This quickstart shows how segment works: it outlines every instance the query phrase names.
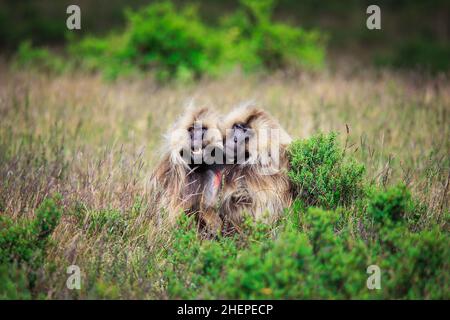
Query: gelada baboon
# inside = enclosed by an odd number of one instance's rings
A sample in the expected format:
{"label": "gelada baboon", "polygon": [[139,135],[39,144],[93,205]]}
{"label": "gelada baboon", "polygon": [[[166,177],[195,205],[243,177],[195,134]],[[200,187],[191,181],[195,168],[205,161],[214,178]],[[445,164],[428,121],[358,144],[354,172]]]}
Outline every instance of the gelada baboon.
{"label": "gelada baboon", "polygon": [[250,105],[245,105],[235,109],[222,119],[220,127],[224,138],[226,163],[223,176],[224,181],[219,212],[226,225],[223,232],[239,231],[239,226],[245,214],[249,214],[254,220],[262,220],[268,223],[273,222],[292,201],[291,188],[287,173],[289,163],[286,148],[291,143],[291,137],[281,127],[278,122],[265,111]]}
{"label": "gelada baboon", "polygon": [[162,157],[155,170],[152,181],[153,187],[157,192],[158,202],[158,210],[167,212],[169,220],[172,224],[180,214],[195,214],[198,218],[199,224],[203,231],[210,233],[215,233],[221,228],[221,221],[215,209],[218,199],[218,195],[221,184],[221,177],[223,166],[223,150],[222,135],[217,126],[218,116],[207,108],[188,107],[180,118],[175,123],[166,136],[166,140],[161,151]]}

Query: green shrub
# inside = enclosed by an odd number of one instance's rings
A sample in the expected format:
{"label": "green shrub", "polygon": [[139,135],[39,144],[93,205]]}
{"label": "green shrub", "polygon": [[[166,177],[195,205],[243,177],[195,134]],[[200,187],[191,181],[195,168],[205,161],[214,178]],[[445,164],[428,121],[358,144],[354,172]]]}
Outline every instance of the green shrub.
{"label": "green shrub", "polygon": [[333,209],[339,206],[347,206],[351,204],[364,193],[363,178],[365,170],[364,165],[358,163],[353,159],[346,157],[343,151],[336,140],[337,136],[334,132],[328,135],[319,134],[310,138],[311,139],[294,141],[289,148],[290,164],[291,167],[288,174],[297,191],[299,198],[308,206],[317,206],[329,209]]}
{"label": "green shrub", "polygon": [[236,256],[236,260],[230,261],[224,274],[225,280],[218,285],[215,295],[222,298],[257,299],[286,299],[343,298],[358,297],[370,294],[365,285],[366,276],[365,271],[369,261],[367,249],[361,240],[354,240],[345,231],[338,237],[334,231],[337,218],[337,213],[311,208],[302,214],[305,232],[295,228],[284,228],[273,238],[267,238],[261,243],[252,243]]}
{"label": "green shrub", "polygon": [[47,244],[49,235],[53,232],[59,222],[61,213],[55,199],[49,198],[43,201],[36,211],[36,218],[31,221],[21,221],[15,222],[7,216],[0,216],[0,262],[4,263],[16,261],[20,263],[24,262],[32,265],[36,262],[40,262],[43,257],[43,251]]}
{"label": "green shrub", "polygon": [[39,71],[58,74],[64,71],[67,65],[62,58],[56,55],[52,54],[49,50],[45,48],[41,48],[33,47],[31,41],[23,41],[19,46],[18,50],[15,56],[13,61],[13,65],[17,68],[22,69],[33,69]]}
{"label": "green shrub", "polygon": [[404,220],[405,216],[410,209],[411,203],[411,196],[409,192],[403,184],[395,187],[389,188],[385,191],[379,190],[374,191],[370,198],[370,199],[367,211],[369,216],[373,218],[376,223],[381,223],[389,221],[393,221],[396,222]]}
{"label": "green shrub", "polygon": [[[36,211],[36,218],[30,221],[26,220],[20,220],[16,222],[7,216],[0,216],[0,267],[2,280],[5,284],[0,292],[0,296],[8,295],[11,290],[16,290],[10,286],[18,279],[22,279],[26,270],[26,282],[28,287],[32,288],[36,279],[36,272],[44,265],[45,254],[49,241],[49,237],[58,224],[61,216],[61,212],[57,204],[58,197],[45,199],[41,204]],[[11,282],[11,285],[6,284]]]}
{"label": "green shrub", "polygon": [[214,30],[204,25],[200,20],[194,7],[189,5],[181,10],[177,10],[172,3],[166,1],[150,5],[138,11],[127,11],[127,28],[120,34],[113,34],[105,38],[88,37],[77,43],[72,43],[71,52],[75,55],[81,57],[84,64],[89,68],[103,70],[111,79],[121,74],[131,73],[141,70],[150,70],[155,71],[158,78],[162,80],[174,77],[183,80],[189,80],[204,74],[213,74],[216,64],[220,64],[219,60],[222,52],[220,37],[216,35]]}
{"label": "green shrub", "polygon": [[37,209],[36,212],[36,217],[33,222],[33,232],[37,237],[38,240],[47,240],[48,238],[57,226],[59,222],[61,217],[61,213],[60,208],[57,204],[59,197],[58,195],[56,198],[51,198],[45,199]]}
{"label": "green shrub", "polygon": [[136,199],[135,203],[131,209],[130,212],[118,210],[110,208],[104,209],[89,209],[84,203],[80,202],[76,203],[68,212],[67,215],[70,216],[79,228],[84,230],[88,236],[94,236],[103,233],[108,236],[116,236],[123,237],[126,233],[130,221],[130,217],[135,217],[140,209],[140,199]]}
{"label": "green shrub", "polygon": [[384,227],[380,233],[380,239],[383,249],[379,256],[380,266],[387,278],[384,284],[384,296],[392,298],[423,299],[450,299],[449,276],[448,272],[450,265],[450,252],[448,244],[450,240],[448,232],[443,231],[436,227],[429,230],[425,230],[415,233],[409,232],[406,226]]}
{"label": "green shrub", "polygon": [[88,36],[79,41],[74,40],[74,38],[69,38],[70,42],[68,48],[71,55],[82,67],[88,71],[94,71],[101,70],[107,79],[114,79],[120,74],[132,74],[138,70],[118,57],[126,40],[123,35],[118,35],[112,34],[107,37],[103,38]]}
{"label": "green shrub", "polygon": [[31,292],[29,287],[29,283],[26,270],[17,266],[17,264],[0,264],[0,300],[27,300],[32,298]]}
{"label": "green shrub", "polygon": [[122,236],[125,232],[128,225],[128,221],[122,212],[118,210],[114,210],[101,210],[93,211],[88,213],[89,220],[87,229],[88,233],[92,235],[104,231],[109,235],[117,235]]}
{"label": "green shrub", "polygon": [[[245,240],[240,237],[221,239],[217,241],[204,241],[198,237],[193,219],[183,217],[180,228],[175,231],[173,241],[165,251],[167,264],[162,267],[168,295],[171,298],[244,299],[324,299],[411,298],[448,298],[450,294],[448,283],[449,251],[446,244],[450,239],[448,234],[436,229],[413,233],[401,223],[382,227],[379,231],[380,241],[366,242],[358,235],[353,234],[348,226],[338,229],[339,213],[312,207],[301,212],[299,206],[289,214],[301,216],[301,225],[285,223],[269,236],[266,228],[259,223],[248,224]],[[369,290],[365,284],[369,276],[366,272],[368,265],[377,264],[381,270],[381,290]]]}
{"label": "green shrub", "polygon": [[323,66],[324,58],[324,37],[318,31],[306,31],[299,27],[293,27],[285,24],[272,22],[272,14],[276,1],[272,0],[242,0],[240,10],[230,17],[224,20],[223,26],[234,34],[230,48],[232,57],[242,64],[245,69],[250,70],[258,67],[262,67],[270,70],[302,67],[308,69],[316,69]]}
{"label": "green shrub", "polygon": [[206,75],[217,75],[240,65],[246,70],[289,68],[293,67],[316,68],[323,64],[324,54],[323,37],[316,31],[307,31],[271,21],[272,12],[274,1],[242,1],[242,8],[219,26],[214,28],[204,24],[199,17],[194,6],[188,6],[178,9],[169,1],[155,3],[136,11],[130,11],[126,14],[127,26],[123,31],[103,38],[87,37],[78,42],[72,41],[70,51],[87,69],[100,70],[109,78],[114,78],[119,75],[136,73],[140,71],[153,71],[159,80],[175,79],[186,81]]}
{"label": "green shrub", "polygon": [[167,257],[163,275],[167,285],[167,290],[170,296],[174,298],[190,298],[194,296],[198,296],[206,298],[210,295],[211,286],[214,285],[213,279],[219,279],[226,262],[236,256],[236,243],[233,238],[222,239],[219,241],[202,241],[198,236],[194,219],[183,216],[179,222],[179,228],[174,232],[173,241],[163,254]]}
{"label": "green shrub", "polygon": [[221,50],[213,30],[206,27],[199,19],[194,7],[190,6],[178,11],[169,1],[152,5],[140,11],[128,14],[129,25],[127,31],[129,39],[123,52],[123,56],[126,61],[130,61],[143,70],[155,66],[162,77],[174,75],[178,77],[184,76],[195,77],[211,72],[214,65],[219,62]]}

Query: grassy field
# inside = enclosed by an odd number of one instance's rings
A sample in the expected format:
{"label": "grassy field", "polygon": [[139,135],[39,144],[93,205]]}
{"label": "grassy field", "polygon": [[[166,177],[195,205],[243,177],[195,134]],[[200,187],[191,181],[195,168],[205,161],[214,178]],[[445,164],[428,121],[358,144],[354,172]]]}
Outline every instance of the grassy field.
{"label": "grassy field", "polygon": [[[158,157],[163,135],[191,98],[199,105],[206,105],[225,113],[240,102],[252,100],[272,114],[294,138],[307,138],[318,132],[338,131],[343,146],[366,166],[368,180],[382,187],[404,182],[412,192],[413,196],[429,208],[417,223],[424,227],[435,226],[448,233],[450,146],[450,80],[446,77],[428,77],[415,73],[399,73],[388,71],[342,69],[300,74],[243,75],[238,73],[219,79],[202,80],[191,84],[158,84],[150,78],[123,78],[115,82],[105,82],[99,75],[78,73],[57,76],[24,71],[13,71],[2,65],[0,80],[0,212],[15,220],[34,217],[37,209],[44,199],[59,192],[62,214],[61,221],[52,235],[49,247],[45,254],[45,263],[39,268],[31,295],[18,286],[10,296],[59,299],[66,298],[170,298],[179,296],[169,291],[161,275],[166,267],[167,260],[161,249],[172,247],[173,232],[155,219],[152,195],[149,191],[149,176]],[[83,275],[81,290],[67,290],[66,285],[66,267],[72,264],[79,265]],[[198,294],[190,297],[204,298],[209,296]],[[449,298],[448,281],[444,293]],[[19,271],[12,278],[21,276]]]}

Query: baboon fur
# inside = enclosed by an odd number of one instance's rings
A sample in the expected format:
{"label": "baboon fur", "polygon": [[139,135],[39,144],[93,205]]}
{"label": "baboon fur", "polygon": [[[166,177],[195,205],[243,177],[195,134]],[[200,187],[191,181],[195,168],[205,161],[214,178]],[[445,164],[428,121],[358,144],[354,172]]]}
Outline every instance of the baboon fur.
{"label": "baboon fur", "polygon": [[[224,185],[221,194],[220,217],[227,223],[225,229],[239,231],[239,227],[245,214],[249,214],[254,219],[270,223],[276,220],[279,216],[292,202],[292,190],[287,173],[289,162],[286,148],[290,143],[292,139],[276,120],[263,110],[253,106],[249,105],[236,108],[223,118],[221,122],[221,130],[224,137],[224,144],[226,144],[226,139],[230,139],[231,130],[227,133],[227,129],[232,129],[235,124],[239,123],[246,124],[256,134],[249,139],[258,139],[259,130],[278,129],[279,135],[279,168],[271,169],[271,161],[269,148],[270,140],[258,142],[258,147],[256,151],[249,151],[249,160],[241,164],[227,164],[223,173]],[[229,151],[225,147],[225,152]]]}
{"label": "baboon fur", "polygon": [[[196,214],[201,225],[205,226],[208,231],[215,232],[220,229],[221,221],[214,207],[216,201],[217,189],[211,194],[212,190],[204,190],[214,183],[215,188],[220,188],[221,177],[218,170],[211,171],[214,165],[210,166],[189,164],[182,156],[182,152],[191,152],[191,137],[189,131],[195,124],[200,124],[207,129],[203,137],[203,145],[212,145],[223,150],[222,135],[217,126],[218,115],[207,108],[188,107],[181,116],[170,129],[166,136],[165,141],[161,149],[161,158],[153,174],[152,181],[152,189],[156,191],[158,196],[158,212],[166,212],[169,221],[172,225],[181,214]],[[205,195],[209,195],[209,199],[205,199]],[[216,175],[211,178],[212,174]]]}

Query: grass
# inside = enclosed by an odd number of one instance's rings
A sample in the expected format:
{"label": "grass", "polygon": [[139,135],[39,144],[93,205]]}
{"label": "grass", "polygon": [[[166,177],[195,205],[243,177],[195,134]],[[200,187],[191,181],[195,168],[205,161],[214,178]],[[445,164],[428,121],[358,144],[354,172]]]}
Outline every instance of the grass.
{"label": "grass", "polygon": [[[198,248],[196,242],[187,234],[178,235],[164,227],[164,222],[153,219],[152,195],[149,191],[148,178],[157,158],[162,135],[192,97],[199,104],[211,105],[224,113],[243,100],[254,99],[275,116],[294,138],[305,138],[317,132],[337,131],[346,154],[351,154],[365,165],[368,180],[383,188],[404,182],[418,203],[425,207],[418,223],[427,228],[436,227],[448,233],[450,146],[450,80],[445,77],[426,77],[421,75],[369,70],[353,71],[344,67],[312,74],[294,74],[274,73],[268,76],[244,76],[238,73],[216,80],[202,80],[189,85],[171,84],[162,86],[147,77],[122,79],[112,83],[104,82],[99,75],[82,73],[51,75],[30,71],[11,71],[3,65],[0,82],[0,213],[16,221],[34,219],[42,202],[56,193],[60,194],[61,221],[52,234],[43,264],[37,272],[31,293],[12,292],[10,296],[58,299],[63,298],[171,298],[187,292],[167,283],[168,276],[174,276],[170,264],[183,258],[170,253],[175,246]],[[217,277],[215,266],[222,253],[239,254],[226,238],[208,247],[199,246],[201,261],[210,261],[212,267],[204,272]],[[67,278],[66,269],[71,263],[79,266],[83,274],[81,290],[68,290],[65,285]],[[217,297],[206,282],[200,291],[195,288],[188,292],[189,297]],[[23,290],[21,269],[7,270],[17,291]],[[291,244],[306,256],[310,254],[303,238]],[[247,297],[260,297],[261,292],[271,295],[270,289],[258,286],[259,294],[248,293]],[[253,262],[238,258],[239,265],[251,271]],[[235,285],[237,270],[231,270],[227,280],[230,285]],[[284,251],[283,243],[275,242],[271,254]],[[248,252],[266,252],[264,247],[250,247]],[[434,245],[432,234],[423,233],[430,245]],[[348,223],[359,224],[354,215],[350,215]],[[279,297],[290,293],[281,290],[272,296]],[[374,199],[382,199],[388,195],[376,195]],[[289,283],[290,279],[280,279],[281,283]],[[290,266],[280,265],[281,270]],[[321,297],[319,290],[315,296]]]}

